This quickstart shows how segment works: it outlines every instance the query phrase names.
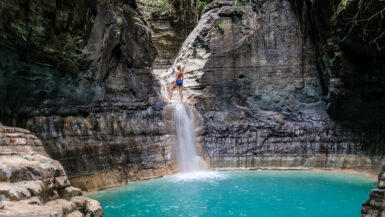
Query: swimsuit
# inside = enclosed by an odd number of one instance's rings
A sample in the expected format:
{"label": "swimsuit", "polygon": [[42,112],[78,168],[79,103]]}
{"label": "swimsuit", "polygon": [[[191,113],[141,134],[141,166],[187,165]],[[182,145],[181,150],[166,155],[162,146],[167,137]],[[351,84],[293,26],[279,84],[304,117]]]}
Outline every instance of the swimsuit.
{"label": "swimsuit", "polygon": [[176,83],[176,85],[181,86],[183,86],[183,80],[177,80]]}

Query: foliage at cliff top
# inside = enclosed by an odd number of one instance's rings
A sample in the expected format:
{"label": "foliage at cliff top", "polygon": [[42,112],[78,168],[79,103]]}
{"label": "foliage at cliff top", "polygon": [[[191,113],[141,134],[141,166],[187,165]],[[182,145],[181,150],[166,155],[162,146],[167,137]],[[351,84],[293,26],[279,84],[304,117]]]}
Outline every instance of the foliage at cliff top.
{"label": "foliage at cliff top", "polygon": [[139,0],[137,1],[139,9],[143,12],[144,19],[147,20],[151,19],[151,17],[174,16],[176,12],[171,1],[169,0]]}

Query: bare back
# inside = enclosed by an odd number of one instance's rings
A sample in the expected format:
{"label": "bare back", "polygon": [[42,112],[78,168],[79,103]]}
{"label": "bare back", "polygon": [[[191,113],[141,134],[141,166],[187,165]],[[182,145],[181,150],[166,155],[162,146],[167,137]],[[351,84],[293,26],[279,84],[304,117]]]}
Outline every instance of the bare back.
{"label": "bare back", "polygon": [[183,80],[183,72],[180,70],[178,70],[176,75],[176,79],[179,80]]}

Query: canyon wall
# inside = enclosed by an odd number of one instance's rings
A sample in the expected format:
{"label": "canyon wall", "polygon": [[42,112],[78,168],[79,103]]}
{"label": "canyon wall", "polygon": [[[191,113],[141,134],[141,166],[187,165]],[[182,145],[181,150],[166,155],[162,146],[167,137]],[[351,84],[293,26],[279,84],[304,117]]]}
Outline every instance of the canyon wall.
{"label": "canyon wall", "polygon": [[[334,20],[333,11],[348,15],[354,1],[339,7],[344,1],[330,1],[324,4],[314,5],[315,1],[276,0],[270,1],[255,0],[239,1],[237,5],[232,1],[208,1],[208,6],[198,6],[195,1],[168,1],[159,6],[162,10],[152,11],[158,6],[148,4],[155,1],[117,1],[93,0],[44,2],[40,1],[6,1],[1,2],[0,39],[0,120],[5,124],[29,129],[41,139],[48,154],[61,162],[73,185],[91,191],[120,185],[135,180],[160,176],[175,172],[176,168],[168,137],[166,103],[159,99],[160,80],[169,86],[174,78],[175,64],[182,64],[185,72],[185,98],[198,109],[201,126],[197,130],[202,148],[201,153],[213,167],[286,168],[346,168],[370,170],[377,168],[380,161],[374,154],[381,152],[384,143],[382,110],[383,66],[380,60],[384,52],[371,45],[362,51],[356,37],[340,42],[343,29],[334,33],[333,28],[340,26],[344,16]],[[181,45],[182,41],[196,23],[196,27]],[[173,68],[165,72],[174,59]],[[323,26],[313,25],[318,19]]]}
{"label": "canyon wall", "polygon": [[[159,78],[169,84],[174,80],[174,69],[177,64],[183,65],[185,74],[184,94],[188,102],[196,106],[204,120],[202,137],[203,143],[203,155],[213,168],[232,167],[269,168],[320,168],[329,169],[338,168],[372,170],[376,171],[379,167],[380,158],[370,156],[370,150],[379,150],[384,142],[382,128],[364,125],[357,121],[338,116],[333,110],[333,103],[343,103],[342,98],[336,99],[329,93],[334,85],[333,78],[325,84],[324,72],[318,63],[319,57],[312,38],[303,26],[293,3],[285,0],[267,1],[243,1],[237,5],[230,1],[214,1],[206,6],[205,12],[196,27],[183,44],[172,68]],[[341,113],[349,113],[340,107]],[[381,123],[381,114],[376,123]],[[345,100],[354,100],[346,96]]]}
{"label": "canyon wall", "polygon": [[45,149],[51,157],[61,162],[72,184],[83,189],[92,191],[120,185],[133,180],[156,177],[170,173],[176,168],[171,156],[170,145],[161,142],[166,132],[162,118],[162,109],[164,102],[160,101],[153,88],[156,84],[151,72],[156,51],[151,42],[151,33],[137,8],[136,1],[103,1],[83,0],[77,1],[2,1],[1,5],[0,38],[0,75],[1,101],[0,118],[4,123],[29,129],[43,141]]}

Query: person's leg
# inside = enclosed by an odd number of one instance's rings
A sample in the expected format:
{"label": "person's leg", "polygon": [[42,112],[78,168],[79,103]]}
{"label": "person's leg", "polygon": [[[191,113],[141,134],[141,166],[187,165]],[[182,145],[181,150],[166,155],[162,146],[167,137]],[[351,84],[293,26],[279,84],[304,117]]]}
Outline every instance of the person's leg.
{"label": "person's leg", "polygon": [[169,94],[169,98],[170,102],[172,99],[172,95],[174,88],[175,90],[176,85],[175,84],[170,88]]}
{"label": "person's leg", "polygon": [[182,89],[183,91],[183,86],[179,86],[179,90],[181,101],[182,103],[183,101],[183,93]]}

